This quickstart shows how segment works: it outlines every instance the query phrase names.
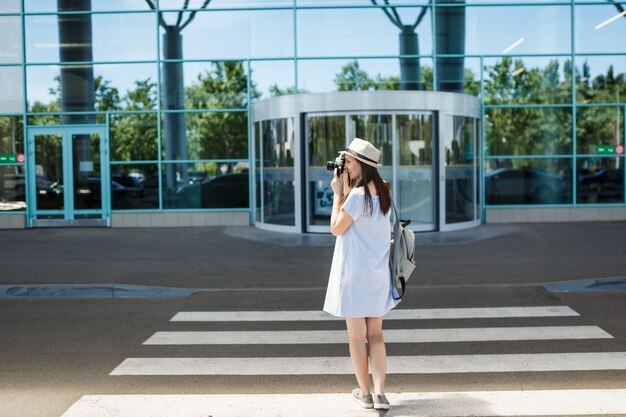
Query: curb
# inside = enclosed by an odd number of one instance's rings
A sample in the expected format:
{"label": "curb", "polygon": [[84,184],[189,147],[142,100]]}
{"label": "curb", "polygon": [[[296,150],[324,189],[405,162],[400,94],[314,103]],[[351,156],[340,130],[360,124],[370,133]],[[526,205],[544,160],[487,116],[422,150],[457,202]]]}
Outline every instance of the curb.
{"label": "curb", "polygon": [[174,288],[142,286],[122,285],[82,285],[69,286],[65,285],[30,285],[26,286],[12,285],[0,285],[0,298],[108,298],[158,297],[187,297],[192,295],[198,291],[194,289]]}

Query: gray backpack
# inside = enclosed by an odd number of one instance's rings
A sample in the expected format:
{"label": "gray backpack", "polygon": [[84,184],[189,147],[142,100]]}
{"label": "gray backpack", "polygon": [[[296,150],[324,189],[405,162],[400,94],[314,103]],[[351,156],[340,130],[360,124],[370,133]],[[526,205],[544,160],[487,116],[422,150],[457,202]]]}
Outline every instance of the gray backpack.
{"label": "gray backpack", "polygon": [[393,237],[390,244],[390,256],[389,260],[392,285],[397,291],[398,297],[392,296],[396,300],[401,299],[405,292],[406,284],[416,266],[415,257],[415,241],[414,232],[407,227],[411,220],[405,221],[399,219],[395,205],[392,199],[392,205],[395,217],[395,221],[393,231]]}

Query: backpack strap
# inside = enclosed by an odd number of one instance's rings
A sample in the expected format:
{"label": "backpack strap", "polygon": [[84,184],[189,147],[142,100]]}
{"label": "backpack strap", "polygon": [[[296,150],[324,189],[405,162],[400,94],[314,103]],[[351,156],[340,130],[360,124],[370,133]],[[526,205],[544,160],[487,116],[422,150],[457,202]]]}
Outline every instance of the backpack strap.
{"label": "backpack strap", "polygon": [[[400,221],[396,207],[392,197],[391,199],[391,203],[394,213],[394,218],[395,218],[393,231],[394,233],[394,245],[398,245],[398,236],[395,236],[395,232],[400,230]],[[399,297],[397,299],[393,294],[393,289],[395,289],[395,270],[390,270],[391,281],[392,289],[392,296],[394,300],[398,300],[402,298],[405,292],[405,281],[403,277],[400,277],[400,281],[402,288],[402,294],[399,294]],[[396,248],[393,255],[394,259],[390,261],[395,267],[398,263],[398,254],[399,252]],[[404,224],[402,227],[406,227]],[[406,224],[411,223],[407,222]]]}

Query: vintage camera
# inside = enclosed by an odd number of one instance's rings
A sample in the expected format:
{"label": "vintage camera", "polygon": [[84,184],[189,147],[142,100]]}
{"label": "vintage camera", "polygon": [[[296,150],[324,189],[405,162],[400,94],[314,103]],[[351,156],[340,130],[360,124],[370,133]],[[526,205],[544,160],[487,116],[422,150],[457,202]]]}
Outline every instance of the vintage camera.
{"label": "vintage camera", "polygon": [[344,169],[345,159],[343,155],[337,157],[334,161],[327,161],[327,164],[326,169],[330,171],[338,170],[337,171],[337,175],[341,175],[344,171]]}

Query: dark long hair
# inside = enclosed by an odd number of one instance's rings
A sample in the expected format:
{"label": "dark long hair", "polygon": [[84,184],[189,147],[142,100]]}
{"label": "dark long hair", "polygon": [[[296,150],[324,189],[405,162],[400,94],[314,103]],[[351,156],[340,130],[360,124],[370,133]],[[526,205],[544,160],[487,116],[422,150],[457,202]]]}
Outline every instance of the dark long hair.
{"label": "dark long hair", "polygon": [[[372,196],[368,186],[370,180],[374,184],[379,200],[381,211],[386,215],[390,209],[391,205],[390,187],[388,183],[383,180],[379,173],[377,168],[355,159],[360,164],[361,170],[361,181],[359,185],[364,188],[365,206],[365,211],[372,214],[374,209]],[[340,201],[340,205],[344,204],[346,196]]]}

